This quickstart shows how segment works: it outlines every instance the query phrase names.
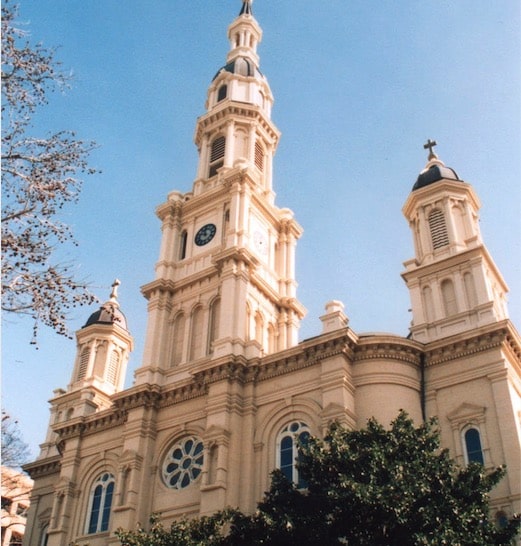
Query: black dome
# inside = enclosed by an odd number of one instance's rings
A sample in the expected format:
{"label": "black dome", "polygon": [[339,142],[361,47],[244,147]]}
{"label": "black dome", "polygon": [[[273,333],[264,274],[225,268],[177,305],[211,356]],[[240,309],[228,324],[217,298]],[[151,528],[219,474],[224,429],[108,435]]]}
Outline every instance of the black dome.
{"label": "black dome", "polygon": [[412,192],[416,190],[434,183],[442,179],[457,180],[461,180],[453,169],[442,164],[436,164],[438,163],[432,165],[420,173],[412,189]]}
{"label": "black dome", "polygon": [[127,322],[125,317],[119,308],[119,304],[110,301],[102,305],[100,309],[93,313],[91,315],[85,324],[83,328],[96,324],[116,324],[127,331]]}
{"label": "black dome", "polygon": [[251,60],[245,57],[239,57],[218,70],[214,77],[212,81],[216,79],[219,74],[224,71],[234,74],[238,74],[244,76],[257,76],[262,77],[262,74]]}

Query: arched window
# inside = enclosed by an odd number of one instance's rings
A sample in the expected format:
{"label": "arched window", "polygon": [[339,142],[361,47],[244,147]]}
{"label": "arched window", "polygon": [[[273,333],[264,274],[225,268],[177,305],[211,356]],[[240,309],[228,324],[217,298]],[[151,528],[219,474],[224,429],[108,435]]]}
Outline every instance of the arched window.
{"label": "arched window", "polygon": [[268,353],[272,353],[276,352],[276,340],[277,342],[275,326],[273,324],[269,324],[268,327]]}
{"label": "arched window", "polygon": [[209,319],[209,325],[208,348],[208,354],[211,354],[213,351],[213,344],[216,339],[218,339],[219,333],[220,306],[220,298],[216,298],[212,303],[210,308]]}
{"label": "arched window", "polygon": [[435,209],[430,212],[428,219],[429,227],[430,231],[433,249],[435,250],[449,244],[449,240],[448,235],[446,224],[443,212],[439,209]]}
{"label": "arched window", "polygon": [[467,463],[474,462],[484,465],[484,458],[481,441],[480,433],[478,429],[474,427],[471,427],[466,430],[464,434],[465,457]]}
{"label": "arched window", "polygon": [[508,526],[509,522],[509,518],[505,512],[501,510],[501,511],[496,512],[495,517],[495,521],[496,527],[500,529],[504,529]]}
{"label": "arched window", "polygon": [[254,338],[253,337],[252,333],[254,332],[254,329],[252,325],[252,313],[251,308],[249,304],[246,304],[246,340],[249,341]]}
{"label": "arched window", "polygon": [[187,233],[185,229],[181,234],[180,238],[180,242],[179,259],[182,260],[186,258],[187,242]]}
{"label": "arched window", "polygon": [[171,366],[179,365],[182,361],[183,355],[183,348],[185,328],[185,317],[183,313],[179,313],[176,317],[173,323],[172,353],[171,358]]}
{"label": "arched window", "polygon": [[86,534],[93,534],[106,531],[108,530],[112,501],[115,484],[114,476],[108,473],[104,473],[96,480],[91,490],[89,502],[89,506],[86,529]]}
{"label": "arched window", "polygon": [[446,316],[450,316],[456,314],[458,311],[455,291],[453,281],[446,279],[441,284],[441,290],[444,308]]}
{"label": "arched window", "polygon": [[255,146],[255,166],[262,172],[264,169],[264,149],[260,141],[256,139]]}
{"label": "arched window", "polygon": [[263,339],[264,321],[261,313],[257,312],[255,315],[255,339],[259,344],[263,345]]}
{"label": "arched window", "polygon": [[217,100],[218,102],[223,100],[226,98],[227,94],[227,85],[222,85],[218,90]]}
{"label": "arched window", "polygon": [[192,360],[203,356],[202,352],[203,328],[203,311],[200,306],[193,310],[191,320],[190,343],[189,359]]}
{"label": "arched window", "polygon": [[299,458],[298,443],[299,441],[304,444],[308,441],[310,434],[308,426],[302,422],[293,422],[282,429],[278,436],[277,443],[277,466],[282,472],[286,478],[296,484],[300,488],[306,487],[306,483],[299,475],[296,465]]}
{"label": "arched window", "polygon": [[435,316],[434,309],[432,293],[430,286],[425,286],[422,291],[423,301],[424,315],[426,322],[432,322]]}
{"label": "arched window", "polygon": [[471,273],[468,272],[463,275],[464,286],[467,302],[468,308],[470,309],[474,308],[477,304],[477,296],[475,288],[474,279]]}
{"label": "arched window", "polygon": [[213,142],[211,146],[209,168],[209,177],[213,177],[217,174],[217,170],[224,165],[225,145],[225,136],[221,136],[216,138]]}
{"label": "arched window", "polygon": [[107,378],[106,376],[107,381],[111,383],[112,385],[116,385],[117,379],[120,360],[120,356],[117,350],[113,349],[111,352],[107,372]]}
{"label": "arched window", "polygon": [[39,546],[46,546],[48,545],[48,541],[49,535],[48,536],[49,525],[47,522],[42,528],[40,536]]}
{"label": "arched window", "polygon": [[84,347],[81,352],[80,356],[80,360],[78,372],[77,377],[77,382],[85,378],[87,373],[88,366],[90,354],[90,347]]}

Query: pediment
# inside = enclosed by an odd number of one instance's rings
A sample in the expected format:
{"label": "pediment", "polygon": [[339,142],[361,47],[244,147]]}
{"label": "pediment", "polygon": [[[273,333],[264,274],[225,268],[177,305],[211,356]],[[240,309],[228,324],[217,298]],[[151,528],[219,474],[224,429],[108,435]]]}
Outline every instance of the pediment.
{"label": "pediment", "polygon": [[447,417],[451,423],[455,423],[460,422],[466,420],[474,419],[483,417],[486,411],[487,407],[465,402],[458,406],[455,410],[447,414]]}

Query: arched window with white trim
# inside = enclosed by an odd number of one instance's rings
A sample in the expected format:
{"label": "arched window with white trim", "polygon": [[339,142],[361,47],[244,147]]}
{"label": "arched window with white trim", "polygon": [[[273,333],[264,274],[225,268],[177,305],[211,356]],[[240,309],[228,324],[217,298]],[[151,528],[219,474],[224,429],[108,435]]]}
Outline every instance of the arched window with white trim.
{"label": "arched window with white trim", "polygon": [[115,480],[113,475],[109,473],[104,473],[97,478],[90,491],[88,514],[86,522],[86,534],[94,534],[107,531],[109,527],[109,523],[115,484]]}
{"label": "arched window with white trim", "polygon": [[220,86],[218,90],[217,98],[217,102],[219,102],[223,100],[227,97],[227,85],[225,84],[221,86]]}
{"label": "arched window with white trim", "polygon": [[107,381],[113,385],[117,385],[119,366],[120,368],[120,354],[118,350],[112,349],[110,355],[106,377]]}
{"label": "arched window with white trim", "polygon": [[455,289],[452,280],[446,279],[441,284],[441,291],[443,303],[445,314],[448,317],[457,314],[458,310]]}
{"label": "arched window with white trim", "polygon": [[306,487],[306,483],[299,474],[296,464],[299,459],[299,453],[298,446],[300,442],[305,444],[308,440],[310,435],[309,427],[304,422],[295,421],[284,427],[279,434],[277,440],[277,466],[288,480],[292,481],[300,488]]}
{"label": "arched window with white trim", "polygon": [[449,240],[445,217],[443,211],[439,209],[433,209],[428,216],[428,220],[433,250],[435,250],[443,247],[449,245]]}
{"label": "arched window with white trim", "polygon": [[179,259],[182,260],[186,258],[187,244],[187,231],[183,230],[180,235]]}
{"label": "arched window with white trim", "polygon": [[213,343],[218,339],[219,333],[220,309],[220,298],[217,298],[212,301],[210,308],[209,319],[209,326],[208,345],[207,350],[208,354],[213,354]]}
{"label": "arched window with white trim", "polygon": [[171,367],[175,366],[181,363],[183,359],[183,351],[185,332],[185,315],[181,311],[175,318],[173,325],[172,350],[171,353]]}
{"label": "arched window with white trim", "polygon": [[208,177],[212,177],[217,174],[217,170],[224,165],[224,161],[226,140],[224,136],[219,136],[212,142],[210,150],[209,173]]}
{"label": "arched window with white trim", "polygon": [[199,358],[203,355],[203,310],[201,306],[197,306],[192,312],[190,328],[191,328],[190,333],[189,359],[192,360]]}
{"label": "arched window with white trim", "polygon": [[426,322],[432,322],[435,316],[432,292],[430,286],[425,286],[422,291],[424,315]]}
{"label": "arched window with white trim", "polygon": [[474,427],[469,427],[464,431],[463,436],[463,440],[465,452],[465,459],[467,463],[475,462],[484,465],[484,456],[483,452],[480,432],[478,428]]}
{"label": "arched window with white trim", "polygon": [[87,374],[88,367],[90,355],[90,347],[86,346],[81,350],[80,359],[78,371],[77,376],[77,382],[85,378]]}
{"label": "arched window with white trim", "polygon": [[477,295],[473,276],[470,272],[466,272],[463,276],[463,280],[468,309],[473,309],[478,303]]}

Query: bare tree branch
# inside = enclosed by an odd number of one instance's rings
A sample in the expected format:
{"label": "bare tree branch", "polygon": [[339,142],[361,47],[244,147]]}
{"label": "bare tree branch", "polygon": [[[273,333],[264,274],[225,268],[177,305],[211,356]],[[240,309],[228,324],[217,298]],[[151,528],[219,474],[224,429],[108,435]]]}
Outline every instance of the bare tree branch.
{"label": "bare tree branch", "polygon": [[69,86],[70,76],[62,72],[60,64],[54,58],[55,50],[45,48],[42,44],[30,45],[26,32],[15,27],[17,8],[7,0],[2,5],[2,204],[1,214],[2,236],[2,311],[30,316],[34,322],[36,335],[39,324],[43,323],[63,335],[69,335],[66,322],[70,308],[97,301],[89,291],[86,282],[76,279],[77,273],[71,265],[57,262],[55,252],[59,245],[66,243],[76,245],[70,227],[58,218],[65,205],[76,203],[81,189],[83,176],[97,172],[88,165],[88,156],[96,144],[76,138],[75,132],[64,130],[44,137],[28,135],[32,115],[37,108],[46,104],[48,92]]}

